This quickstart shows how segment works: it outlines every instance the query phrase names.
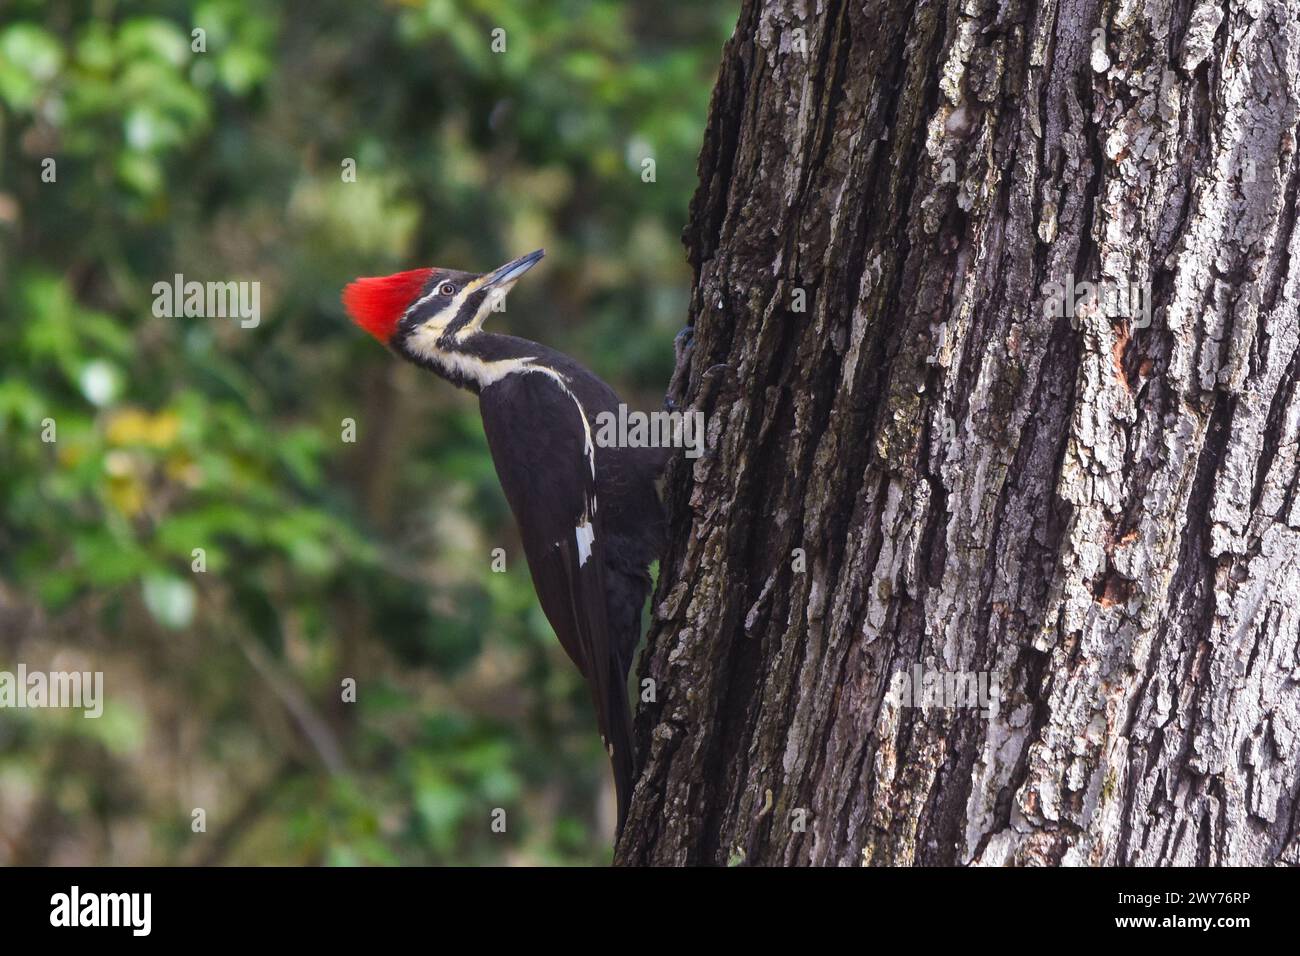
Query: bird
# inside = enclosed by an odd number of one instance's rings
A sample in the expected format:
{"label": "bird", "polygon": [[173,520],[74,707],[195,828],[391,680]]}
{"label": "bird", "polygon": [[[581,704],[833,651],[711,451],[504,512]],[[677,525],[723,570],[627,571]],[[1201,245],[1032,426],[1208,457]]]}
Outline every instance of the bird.
{"label": "bird", "polygon": [[484,274],[431,267],[354,280],[343,289],[342,302],[351,319],[393,353],[478,396],[484,433],[504,495],[515,518],[538,602],[563,648],[588,685],[600,734],[612,767],[617,803],[616,839],[623,831],[632,795],[635,759],[626,680],[640,636],[641,613],[652,584],[650,566],[660,557],[666,534],[666,518],[656,485],[667,459],[662,448],[622,447],[593,440],[601,412],[618,414],[621,399],[609,385],[568,355],[527,339],[484,330],[484,322],[518,280],[544,257],[541,248]]}

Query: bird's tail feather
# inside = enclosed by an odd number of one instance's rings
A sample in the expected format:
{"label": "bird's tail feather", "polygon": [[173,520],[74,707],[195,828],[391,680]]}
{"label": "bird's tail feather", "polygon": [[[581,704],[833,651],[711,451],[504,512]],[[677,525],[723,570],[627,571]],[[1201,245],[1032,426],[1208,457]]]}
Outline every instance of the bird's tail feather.
{"label": "bird's tail feather", "polygon": [[633,792],[635,767],[631,718],[627,697],[625,680],[610,681],[607,720],[606,724],[610,733],[610,758],[615,784],[617,803],[617,819],[616,838],[621,835],[625,823]]}

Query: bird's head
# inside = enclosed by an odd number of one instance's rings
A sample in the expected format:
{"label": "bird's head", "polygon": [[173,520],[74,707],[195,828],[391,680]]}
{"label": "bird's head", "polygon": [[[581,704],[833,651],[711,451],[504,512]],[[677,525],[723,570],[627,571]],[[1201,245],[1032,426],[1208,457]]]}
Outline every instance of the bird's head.
{"label": "bird's head", "polygon": [[541,260],[545,251],[540,249],[509,262],[490,272],[479,274],[436,268],[415,269],[387,276],[359,278],[345,287],[342,296],[344,307],[352,320],[382,343],[414,357],[454,350],[468,342],[479,332],[486,317],[523,274]]}

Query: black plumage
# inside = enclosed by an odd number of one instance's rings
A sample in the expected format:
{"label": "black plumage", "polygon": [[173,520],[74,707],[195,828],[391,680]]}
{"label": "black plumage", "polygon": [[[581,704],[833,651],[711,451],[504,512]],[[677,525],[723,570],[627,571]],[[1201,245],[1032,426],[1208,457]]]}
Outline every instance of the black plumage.
{"label": "black plumage", "polygon": [[[642,490],[634,463],[616,449],[593,448],[588,452],[578,399],[547,373],[529,372],[510,374],[479,392],[485,432],[502,487],[520,529],[523,546],[538,599],[561,644],[589,684],[601,735],[612,762],[618,798],[618,825],[621,831],[631,793],[634,760],[626,681],[639,635],[641,611],[650,587],[648,564],[657,548],[661,528],[648,540],[642,528],[631,527],[634,498],[652,498],[642,516],[656,523],[658,510],[652,481]],[[588,462],[595,460],[594,478]]]}
{"label": "black plumage", "polygon": [[[485,433],[501,485],[518,525],[528,566],[542,608],[566,652],[587,681],[615,778],[620,833],[626,818],[636,768],[626,681],[640,634],[641,615],[651,584],[649,565],[659,557],[665,534],[664,513],[654,485],[668,452],[649,447],[601,447],[595,440],[600,412],[619,413],[620,399],[611,387],[567,355],[526,339],[480,331],[494,295],[507,289],[542,256],[540,250],[484,275],[421,269],[381,279],[358,280],[343,295],[353,318],[403,356],[478,395]],[[395,302],[405,302],[399,313],[387,314]]]}

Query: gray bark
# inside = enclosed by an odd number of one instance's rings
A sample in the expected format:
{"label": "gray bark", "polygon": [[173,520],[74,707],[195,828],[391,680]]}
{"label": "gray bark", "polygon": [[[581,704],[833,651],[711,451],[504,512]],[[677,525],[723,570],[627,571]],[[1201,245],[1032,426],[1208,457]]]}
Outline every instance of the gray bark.
{"label": "gray bark", "polygon": [[[1300,85],[1300,1],[802,2],[745,0],[715,91],[686,242],[696,273],[689,400],[709,417],[707,456],[674,461],[667,480],[673,539],[663,564],[641,676],[656,681],[637,718],[642,771],[617,860],[630,864],[1300,864],[1300,505],[1298,501],[1300,288],[1296,143]],[[926,675],[984,672],[1001,685],[996,714],[967,706],[909,706],[890,686],[917,664]],[[1053,314],[1045,284],[1068,279],[1151,288],[1150,326],[1085,302],[1073,319]]]}

